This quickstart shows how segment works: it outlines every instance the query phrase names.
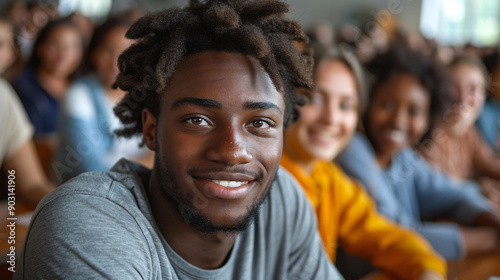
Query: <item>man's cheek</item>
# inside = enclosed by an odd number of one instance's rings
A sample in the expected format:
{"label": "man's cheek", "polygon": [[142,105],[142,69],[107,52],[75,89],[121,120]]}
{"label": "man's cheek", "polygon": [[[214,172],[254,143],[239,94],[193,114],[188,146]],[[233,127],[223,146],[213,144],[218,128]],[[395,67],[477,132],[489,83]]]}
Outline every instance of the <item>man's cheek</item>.
{"label": "man's cheek", "polygon": [[265,162],[266,168],[267,169],[271,170],[271,172],[274,172],[278,168],[282,153],[283,147],[282,143],[275,143],[271,148],[263,149],[264,150],[265,150],[263,154],[263,161]]}

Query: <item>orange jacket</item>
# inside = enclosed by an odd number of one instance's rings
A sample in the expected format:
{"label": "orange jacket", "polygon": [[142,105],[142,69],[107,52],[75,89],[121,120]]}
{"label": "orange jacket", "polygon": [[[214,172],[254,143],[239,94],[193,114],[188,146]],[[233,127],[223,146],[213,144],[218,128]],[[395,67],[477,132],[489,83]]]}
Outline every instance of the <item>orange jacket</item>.
{"label": "orange jacket", "polygon": [[317,215],[319,231],[327,253],[332,261],[335,262],[336,250],[339,243],[348,253],[369,259],[373,265],[394,278],[409,279],[418,279],[424,270],[433,270],[446,277],[446,262],[432,250],[431,246],[416,233],[402,228],[378,214],[371,199],[362,187],[358,187],[340,168],[333,163],[318,161],[311,175],[307,174],[301,167],[290,159],[287,155],[283,154],[280,164],[291,173],[298,181],[307,195]]}

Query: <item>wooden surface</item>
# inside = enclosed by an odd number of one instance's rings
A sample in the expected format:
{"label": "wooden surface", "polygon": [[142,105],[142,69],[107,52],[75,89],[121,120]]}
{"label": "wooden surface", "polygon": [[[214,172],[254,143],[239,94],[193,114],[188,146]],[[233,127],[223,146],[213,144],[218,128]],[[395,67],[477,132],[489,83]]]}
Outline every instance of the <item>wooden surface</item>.
{"label": "wooden surface", "polygon": [[466,259],[460,261],[450,262],[448,264],[448,279],[453,280],[487,280],[493,276],[500,277],[500,247],[498,249],[490,253],[467,257]]}

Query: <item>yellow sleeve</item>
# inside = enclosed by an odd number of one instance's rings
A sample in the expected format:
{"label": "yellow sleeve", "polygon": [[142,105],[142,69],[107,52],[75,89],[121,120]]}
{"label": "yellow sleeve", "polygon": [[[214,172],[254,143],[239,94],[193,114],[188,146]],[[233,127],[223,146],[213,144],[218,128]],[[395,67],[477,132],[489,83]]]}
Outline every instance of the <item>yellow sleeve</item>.
{"label": "yellow sleeve", "polygon": [[359,187],[341,171],[337,170],[340,176],[334,176],[337,178],[335,184],[337,188],[343,188],[337,193],[341,195],[339,201],[342,205],[342,213],[340,217],[339,242],[346,252],[371,260],[372,264],[393,278],[408,279],[418,279],[424,270],[433,270],[446,277],[446,262],[434,252],[431,246],[421,237],[416,233],[402,228],[378,214],[370,198],[363,188]]}

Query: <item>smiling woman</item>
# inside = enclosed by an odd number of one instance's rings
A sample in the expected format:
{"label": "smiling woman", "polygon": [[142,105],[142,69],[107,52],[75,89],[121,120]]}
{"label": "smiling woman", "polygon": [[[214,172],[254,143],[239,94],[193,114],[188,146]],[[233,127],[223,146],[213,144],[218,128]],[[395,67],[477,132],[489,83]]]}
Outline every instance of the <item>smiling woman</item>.
{"label": "smiling woman", "polygon": [[[362,188],[345,175],[337,165],[331,162],[346,146],[353,136],[365,103],[364,80],[359,63],[349,51],[339,48],[328,48],[316,44],[314,51],[316,64],[314,73],[316,88],[311,101],[301,109],[302,117],[285,132],[284,150],[281,165],[296,177],[307,195],[316,212],[319,230],[325,248],[332,262],[337,260],[337,249],[339,245],[346,251],[354,255],[367,259],[383,273],[403,279],[428,279],[424,276],[429,274],[441,280],[445,273],[445,265],[439,257],[435,256],[427,244],[412,234],[390,223],[376,212],[369,197]],[[346,278],[358,278],[368,272],[351,258],[348,266],[339,268]]]}
{"label": "smiling woman", "polygon": [[[376,201],[379,211],[388,217],[404,226],[414,228],[430,242],[436,251],[449,261],[471,254],[489,250],[497,246],[500,227],[499,219],[492,212],[486,199],[476,190],[477,184],[469,182],[459,182],[434,169],[412,149],[419,142],[427,140],[437,126],[442,121],[452,104],[453,95],[450,79],[446,74],[445,69],[431,58],[402,46],[395,46],[379,56],[368,66],[377,79],[370,93],[370,102],[364,118],[367,139],[358,133],[346,150],[338,159],[347,174],[361,181]],[[429,222],[438,218],[455,221],[466,226],[460,227],[453,223]]]}
{"label": "smiling woman", "polygon": [[427,130],[429,122],[430,94],[426,88],[419,82],[418,78],[412,75],[404,73],[398,73],[383,83],[379,85],[373,95],[369,109],[366,118],[366,123],[367,133],[377,153],[377,159],[380,166],[385,167],[389,164],[394,154],[396,154],[404,148],[413,144],[419,141]]}
{"label": "smiling woman", "polygon": [[117,64],[118,56],[133,42],[123,37],[132,23],[129,19],[122,17],[116,17],[109,19],[101,25],[97,27],[91,39],[87,56],[86,67],[89,71],[86,75],[78,78],[70,86],[66,95],[61,101],[61,115],[58,123],[59,143],[55,155],[55,161],[52,166],[53,173],[60,182],[64,182],[84,172],[91,171],[107,170],[117,161],[123,157],[151,167],[153,162],[153,155],[148,149],[139,147],[142,138],[122,139],[113,137],[113,131],[121,126],[119,119],[113,113],[113,108],[125,94],[122,90],[110,88],[119,72]]}
{"label": "smiling woman", "polygon": [[35,129],[35,136],[45,135],[55,133],[57,129],[57,122],[59,115],[59,103],[65,95],[69,85],[76,73],[81,63],[83,54],[83,42],[79,31],[74,23],[69,18],[65,18],[50,22],[41,30],[33,46],[33,52],[27,66],[15,81],[13,85],[21,100]]}

